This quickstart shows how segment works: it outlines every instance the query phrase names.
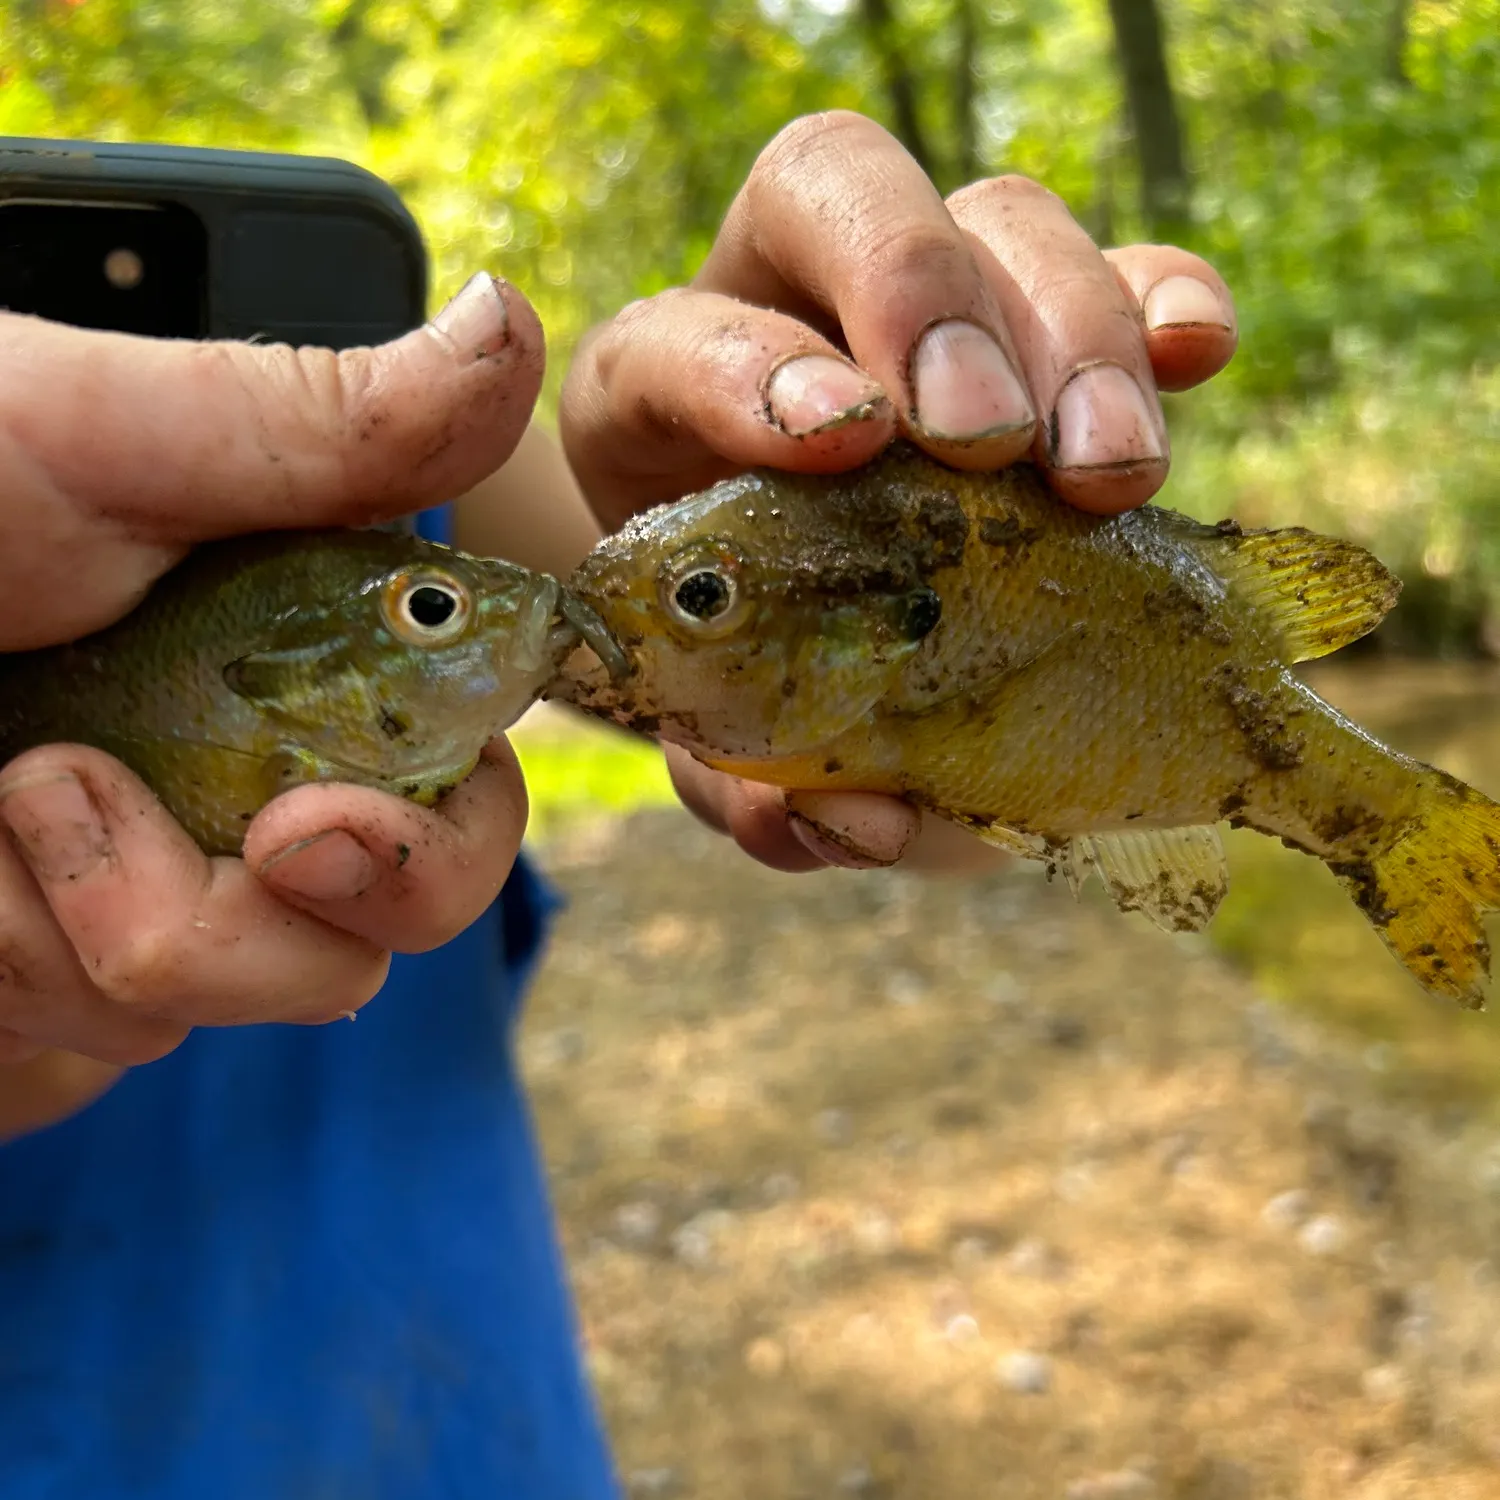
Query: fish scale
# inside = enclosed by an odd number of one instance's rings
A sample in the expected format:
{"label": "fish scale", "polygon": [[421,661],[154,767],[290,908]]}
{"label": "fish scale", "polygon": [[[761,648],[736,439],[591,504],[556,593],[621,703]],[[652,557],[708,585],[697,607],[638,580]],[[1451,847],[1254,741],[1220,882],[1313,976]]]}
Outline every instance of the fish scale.
{"label": "fish scale", "polygon": [[1209,527],[1153,505],[1105,519],[1062,505],[1031,465],[985,474],[952,471],[904,443],[842,476],[746,475],[645,515],[599,545],[569,585],[599,612],[627,659],[629,672],[574,671],[550,691],[591,711],[682,745],[711,766],[782,788],[891,792],[1063,872],[1075,886],[1097,873],[1117,903],[1174,930],[1198,930],[1210,919],[1228,885],[1218,823],[1248,826],[1323,860],[1398,958],[1428,990],[1478,1006],[1490,966],[1483,917],[1500,906],[1500,807],[1470,787],[1385,747],[1323,703],[1290,669],[1368,633],[1394,605],[1400,583],[1363,548],[1296,528],[1246,533],[1231,522]]}

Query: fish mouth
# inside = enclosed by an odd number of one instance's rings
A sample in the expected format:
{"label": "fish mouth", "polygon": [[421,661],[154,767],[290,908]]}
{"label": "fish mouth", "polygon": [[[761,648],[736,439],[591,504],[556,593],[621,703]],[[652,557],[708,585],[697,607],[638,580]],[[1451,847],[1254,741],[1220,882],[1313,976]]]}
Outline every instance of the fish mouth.
{"label": "fish mouth", "polygon": [[606,670],[612,682],[621,682],[630,675],[631,667],[626,654],[597,612],[589,605],[566,589],[561,589],[557,607],[563,621],[594,654]]}
{"label": "fish mouth", "polygon": [[615,682],[628,675],[629,665],[625,655],[599,615],[549,575],[538,575],[517,607],[513,630],[504,647],[505,662],[513,669],[524,674],[555,670],[571,648],[581,641],[589,648]]}

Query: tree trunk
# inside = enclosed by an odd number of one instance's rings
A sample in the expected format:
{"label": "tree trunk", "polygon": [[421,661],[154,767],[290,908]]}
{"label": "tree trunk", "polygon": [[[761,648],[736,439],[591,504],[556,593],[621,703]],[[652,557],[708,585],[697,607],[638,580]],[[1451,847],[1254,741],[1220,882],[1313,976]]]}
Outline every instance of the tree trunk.
{"label": "tree trunk", "polygon": [[1410,79],[1405,67],[1405,56],[1410,6],[1410,0],[1389,0],[1387,32],[1386,76],[1390,81],[1399,85],[1409,85]]}
{"label": "tree trunk", "polygon": [[954,103],[956,150],[955,170],[957,181],[953,186],[959,186],[975,180],[979,171],[977,143],[978,125],[975,108],[976,75],[978,66],[978,42],[974,0],[955,0],[957,29],[954,75]]}
{"label": "tree trunk", "polygon": [[1108,0],[1140,168],[1142,211],[1150,233],[1157,239],[1175,238],[1186,225],[1189,217],[1189,190],[1183,137],[1169,76],[1163,31],[1156,0]]}
{"label": "tree trunk", "polygon": [[871,47],[881,66],[891,106],[896,135],[924,171],[931,175],[934,164],[916,109],[916,85],[910,69],[892,33],[892,17],[888,0],[861,0],[861,16]]}

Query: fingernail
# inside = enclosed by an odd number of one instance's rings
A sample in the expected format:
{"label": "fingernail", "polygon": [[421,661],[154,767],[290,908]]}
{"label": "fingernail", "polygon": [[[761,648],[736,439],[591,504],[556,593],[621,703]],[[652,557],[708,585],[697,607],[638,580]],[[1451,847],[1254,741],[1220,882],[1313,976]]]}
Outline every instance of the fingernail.
{"label": "fingernail", "polygon": [[508,314],[497,280],[486,273],[478,273],[432,318],[429,326],[462,358],[477,360],[494,356],[504,348],[508,340],[509,325]]}
{"label": "fingernail", "polygon": [[1206,283],[1194,276],[1174,275],[1159,281],[1148,292],[1143,303],[1143,317],[1149,330],[1179,326],[1216,326],[1227,330],[1233,327],[1232,318],[1218,293]]}
{"label": "fingernail", "polygon": [[268,883],[308,900],[326,902],[354,899],[372,886],[378,875],[378,866],[368,850],[348,832],[335,829],[295,843],[273,855],[260,865],[258,873]]}
{"label": "fingernail", "polygon": [[1076,371],[1058,396],[1050,431],[1051,462],[1056,469],[1119,466],[1165,459],[1166,447],[1162,418],[1132,375],[1117,364],[1097,363]]}
{"label": "fingernail", "polygon": [[788,812],[789,826],[799,841],[815,855],[827,863],[841,868],[862,869],[890,867],[899,859],[899,851],[895,858],[881,858],[857,845],[846,832],[832,828],[796,812]]}
{"label": "fingernail", "polygon": [[109,859],[112,848],[101,813],[81,780],[71,773],[50,773],[33,777],[23,777],[0,789],[0,814],[31,870],[44,882],[71,882],[81,879]]}
{"label": "fingernail", "polygon": [[1035,424],[1035,410],[1026,391],[994,337],[975,324],[960,320],[948,320],[931,326],[920,339],[913,354],[911,373],[916,423],[929,437],[969,441],[998,437]]}
{"label": "fingernail", "polygon": [[853,422],[870,420],[887,401],[882,388],[858,369],[830,356],[807,355],[791,358],[774,369],[766,385],[766,400],[775,423],[789,436],[801,437],[829,431]]}

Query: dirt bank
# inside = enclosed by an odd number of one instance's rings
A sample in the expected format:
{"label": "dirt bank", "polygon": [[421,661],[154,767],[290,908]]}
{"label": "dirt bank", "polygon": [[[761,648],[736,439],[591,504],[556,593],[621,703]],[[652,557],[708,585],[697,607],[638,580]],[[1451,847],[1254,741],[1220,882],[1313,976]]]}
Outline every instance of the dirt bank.
{"label": "dirt bank", "polygon": [[1168,938],[1090,898],[1081,907],[1031,865],[972,884],[881,874],[784,877],[759,869],[678,812],[652,812],[562,837],[539,852],[570,899],[526,1023],[523,1048],[600,1390],[624,1469],[636,1494],[821,1500],[825,1497],[1175,1497],[1196,1500],[1302,1497],[1500,1497],[1500,1138],[1455,1110],[1438,1119],[1380,1103],[1368,1057],[1269,1006],[1201,941]]}

